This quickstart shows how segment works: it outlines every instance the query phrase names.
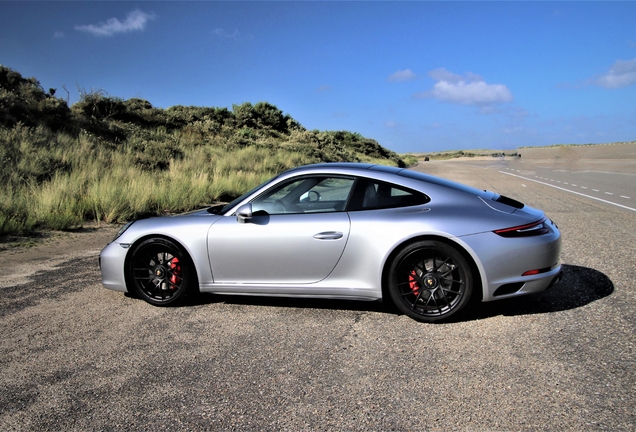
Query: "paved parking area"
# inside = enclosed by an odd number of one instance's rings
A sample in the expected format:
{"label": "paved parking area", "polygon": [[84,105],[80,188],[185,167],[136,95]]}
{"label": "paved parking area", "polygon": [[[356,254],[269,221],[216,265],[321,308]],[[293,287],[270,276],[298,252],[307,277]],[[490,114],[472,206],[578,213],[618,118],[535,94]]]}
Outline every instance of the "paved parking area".
{"label": "paved parking area", "polygon": [[75,247],[50,242],[33,249],[39,256],[27,272],[26,259],[14,251],[0,251],[0,258],[13,269],[0,284],[0,367],[0,430],[9,430],[331,430],[634,430],[636,426],[635,301],[636,219],[632,212],[500,173],[496,170],[453,162],[435,162],[416,168],[486,189],[491,189],[545,210],[563,231],[565,276],[561,284],[548,292],[517,299],[483,304],[453,322],[432,325],[418,323],[379,303],[203,296],[185,307],[159,308],[101,287],[95,242],[113,234],[102,230],[74,236]]}

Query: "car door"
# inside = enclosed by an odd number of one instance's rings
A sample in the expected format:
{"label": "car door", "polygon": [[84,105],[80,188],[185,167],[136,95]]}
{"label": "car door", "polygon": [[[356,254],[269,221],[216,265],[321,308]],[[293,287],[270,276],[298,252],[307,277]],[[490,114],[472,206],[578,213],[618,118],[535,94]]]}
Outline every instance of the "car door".
{"label": "car door", "polygon": [[249,218],[242,220],[235,215],[227,215],[209,228],[208,239],[209,259],[215,283],[309,284],[320,281],[329,275],[342,255],[349,236],[350,225],[349,216],[344,210],[354,183],[354,178],[331,176],[305,176],[287,181],[275,186],[251,202]]}

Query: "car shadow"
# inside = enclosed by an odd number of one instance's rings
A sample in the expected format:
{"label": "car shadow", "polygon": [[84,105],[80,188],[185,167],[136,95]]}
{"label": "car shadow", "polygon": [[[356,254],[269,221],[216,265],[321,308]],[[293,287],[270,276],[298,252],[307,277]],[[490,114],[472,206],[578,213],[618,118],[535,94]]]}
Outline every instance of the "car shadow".
{"label": "car shadow", "polygon": [[[463,322],[488,318],[500,315],[509,316],[549,313],[573,309],[584,306],[612,294],[614,290],[614,285],[608,277],[599,271],[585,267],[570,265],[563,265],[563,276],[560,282],[549,290],[539,293],[485,303],[475,302],[455,318],[443,321],[443,323]],[[187,299],[181,306],[192,306],[219,303],[279,307],[372,312],[378,312],[396,315],[401,314],[391,302],[373,301],[360,301],[302,298],[268,297],[250,296],[218,295],[203,293]]]}
{"label": "car shadow", "polygon": [[539,293],[491,302],[478,304],[463,314],[461,321],[476,320],[500,315],[507,316],[512,316],[550,313],[574,309],[584,306],[608,296],[614,292],[614,284],[606,275],[596,270],[586,267],[570,265],[563,265],[563,276],[560,282],[550,289]]}
{"label": "car shadow", "polygon": [[278,307],[315,309],[334,310],[366,311],[367,312],[387,312],[387,306],[380,301],[364,301],[311,298],[268,297],[264,296],[219,295],[207,293],[201,293],[191,298],[187,298],[180,306],[192,306],[219,303],[238,305],[246,305]]}

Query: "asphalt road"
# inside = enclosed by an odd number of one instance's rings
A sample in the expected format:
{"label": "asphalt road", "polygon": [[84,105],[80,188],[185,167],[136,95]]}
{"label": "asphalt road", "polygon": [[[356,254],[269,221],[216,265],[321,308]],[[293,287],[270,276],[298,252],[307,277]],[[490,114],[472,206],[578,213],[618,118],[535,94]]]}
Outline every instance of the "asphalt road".
{"label": "asphalt road", "polygon": [[466,161],[460,163],[482,168],[494,169],[506,174],[524,179],[533,182],[542,184],[591,199],[612,204],[636,212],[636,173],[615,172],[592,170],[574,170],[543,166],[539,164],[529,163],[524,160],[514,157],[490,160]]}
{"label": "asphalt road", "polygon": [[562,258],[565,271],[564,280],[549,292],[480,305],[452,323],[420,324],[377,303],[204,296],[186,307],[158,308],[101,287],[96,255],[67,260],[22,282],[0,288],[0,430],[344,430],[636,430],[635,302],[636,216],[633,211],[505,174],[496,169],[451,162],[432,162],[415,168],[501,193],[542,209],[559,224],[564,238]]}

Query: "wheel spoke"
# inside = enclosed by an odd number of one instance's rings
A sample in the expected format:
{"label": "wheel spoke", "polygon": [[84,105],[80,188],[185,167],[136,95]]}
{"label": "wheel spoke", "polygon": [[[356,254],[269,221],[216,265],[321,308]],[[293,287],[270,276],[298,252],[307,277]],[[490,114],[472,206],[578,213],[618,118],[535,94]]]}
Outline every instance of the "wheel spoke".
{"label": "wheel spoke", "polygon": [[420,289],[413,304],[415,306],[417,304],[421,297],[424,292],[424,290]]}
{"label": "wheel spoke", "polygon": [[[438,310],[440,315],[442,314],[442,311],[433,293],[430,294],[432,295],[430,295],[426,305],[428,307],[430,300],[432,299],[434,306],[433,310],[436,309]],[[432,310],[431,311],[432,313]]]}
{"label": "wheel spoke", "polygon": [[458,284],[462,285],[465,283],[461,280],[457,280],[445,278],[444,281],[453,283],[454,284]]}
{"label": "wheel spoke", "polygon": [[450,293],[459,296],[463,295],[464,294],[460,291],[453,291],[452,289],[442,288],[441,288],[444,293]]}
{"label": "wheel spoke", "polygon": [[[450,308],[451,304],[446,295],[446,293],[444,289],[441,289],[441,292],[447,307]],[[441,314],[441,309],[440,312]]]}
{"label": "wheel spoke", "polygon": [[451,269],[444,273],[440,274],[440,278],[444,278],[450,274],[455,270]]}
{"label": "wheel spoke", "polygon": [[149,279],[143,286],[145,287],[145,291],[149,294],[151,294],[155,292],[157,288],[157,286],[153,279]]}
{"label": "wheel spoke", "polygon": [[436,268],[434,264],[434,268],[433,272],[437,272],[439,269],[440,268],[445,264],[452,258],[450,257],[447,258],[438,266]]}
{"label": "wheel spoke", "polygon": [[425,260],[414,263],[412,265],[414,268],[414,270],[420,270],[421,273],[427,273],[426,267],[424,261]]}

